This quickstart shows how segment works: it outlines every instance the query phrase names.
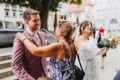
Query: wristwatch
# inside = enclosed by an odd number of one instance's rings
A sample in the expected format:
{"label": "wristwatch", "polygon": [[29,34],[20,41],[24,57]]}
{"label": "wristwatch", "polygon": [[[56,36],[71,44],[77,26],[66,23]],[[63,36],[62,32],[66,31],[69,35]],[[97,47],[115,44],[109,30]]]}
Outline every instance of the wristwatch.
{"label": "wristwatch", "polygon": [[21,39],[22,43],[26,38],[27,37],[24,37]]}

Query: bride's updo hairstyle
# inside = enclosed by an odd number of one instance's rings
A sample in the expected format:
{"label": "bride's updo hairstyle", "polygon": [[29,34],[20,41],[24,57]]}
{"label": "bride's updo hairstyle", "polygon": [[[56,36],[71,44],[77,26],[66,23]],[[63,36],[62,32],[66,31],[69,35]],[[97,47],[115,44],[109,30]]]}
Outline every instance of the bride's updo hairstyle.
{"label": "bride's updo hairstyle", "polygon": [[[92,23],[89,21],[83,21],[80,25],[80,29],[79,30],[81,36],[83,34],[84,30],[89,24],[89,22],[92,28]],[[82,29],[83,27],[83,31]]]}
{"label": "bride's updo hairstyle", "polygon": [[62,30],[62,36],[70,43],[72,43],[72,40],[73,28],[72,24],[68,21],[67,21],[63,20],[65,21],[60,21],[60,24],[59,22],[58,26],[60,30],[61,32]]}

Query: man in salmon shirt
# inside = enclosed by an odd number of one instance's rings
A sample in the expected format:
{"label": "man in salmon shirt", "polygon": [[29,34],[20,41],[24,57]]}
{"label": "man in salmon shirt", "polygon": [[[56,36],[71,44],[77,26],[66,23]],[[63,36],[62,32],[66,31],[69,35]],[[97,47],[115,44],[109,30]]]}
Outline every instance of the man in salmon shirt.
{"label": "man in salmon shirt", "polygon": [[[13,50],[12,61],[11,65],[13,73],[16,75],[19,80],[35,80],[39,77],[42,76],[46,76],[48,75],[47,72],[46,58],[41,57],[37,57],[37,56],[31,54],[26,48],[22,42],[24,39],[21,40],[21,41],[16,38],[14,40]],[[41,46],[48,45],[49,43],[45,34],[45,33],[39,31],[39,30],[41,23],[39,15],[39,11],[37,11],[33,9],[27,9],[23,14],[23,16],[25,23],[27,27],[27,29],[22,33],[28,38],[29,38],[30,41],[37,46]]]}

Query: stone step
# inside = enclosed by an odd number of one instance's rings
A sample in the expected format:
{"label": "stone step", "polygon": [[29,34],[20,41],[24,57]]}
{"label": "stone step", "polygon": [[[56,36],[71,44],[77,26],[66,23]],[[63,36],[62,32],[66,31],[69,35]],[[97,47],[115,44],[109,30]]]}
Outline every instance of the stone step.
{"label": "stone step", "polygon": [[13,75],[13,73],[10,67],[8,68],[0,69],[0,79]]}
{"label": "stone step", "polygon": [[0,79],[1,80],[18,80],[16,76],[14,75]]}
{"label": "stone step", "polygon": [[10,67],[11,65],[11,59],[7,59],[9,60],[0,61],[0,69]]}
{"label": "stone step", "polygon": [[0,61],[11,59],[12,57],[11,53],[6,53],[8,54],[0,54]]}

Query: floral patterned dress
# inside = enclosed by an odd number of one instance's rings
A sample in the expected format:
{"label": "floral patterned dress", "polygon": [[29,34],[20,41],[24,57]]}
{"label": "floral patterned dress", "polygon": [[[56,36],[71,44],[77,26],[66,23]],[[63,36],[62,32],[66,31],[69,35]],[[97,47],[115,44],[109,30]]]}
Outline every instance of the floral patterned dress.
{"label": "floral patterned dress", "polygon": [[[74,61],[74,59],[72,58],[58,59],[54,58],[56,57],[51,57],[48,63],[49,65],[50,73],[50,77],[51,75],[52,80],[76,80],[75,77]],[[67,58],[68,56],[68,52],[65,47],[65,44],[64,46],[66,54]]]}

